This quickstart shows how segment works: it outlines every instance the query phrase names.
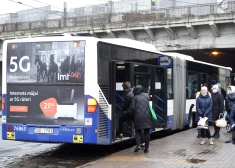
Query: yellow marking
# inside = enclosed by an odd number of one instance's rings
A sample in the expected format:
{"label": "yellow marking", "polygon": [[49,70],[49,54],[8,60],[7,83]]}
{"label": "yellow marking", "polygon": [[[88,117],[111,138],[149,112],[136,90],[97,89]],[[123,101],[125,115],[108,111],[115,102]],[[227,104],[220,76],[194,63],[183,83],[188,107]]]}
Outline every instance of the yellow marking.
{"label": "yellow marking", "polygon": [[7,132],[7,139],[11,140],[15,140],[15,132]]}
{"label": "yellow marking", "polygon": [[83,143],[83,135],[73,135],[73,143]]}
{"label": "yellow marking", "polygon": [[105,157],[104,161],[119,161],[126,162],[124,161],[137,162],[142,160],[145,158],[142,156],[110,156],[106,158]]}

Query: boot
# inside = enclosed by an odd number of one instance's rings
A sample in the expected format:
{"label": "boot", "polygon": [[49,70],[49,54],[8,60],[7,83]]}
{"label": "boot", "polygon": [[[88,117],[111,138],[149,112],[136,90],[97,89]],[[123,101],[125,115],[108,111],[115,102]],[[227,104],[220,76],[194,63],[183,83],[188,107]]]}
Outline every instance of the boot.
{"label": "boot", "polygon": [[212,138],[209,139],[209,144],[212,145],[214,144],[212,140]]}
{"label": "boot", "polygon": [[218,133],[217,132],[214,136],[214,138],[220,138],[220,134]]}
{"label": "boot", "polygon": [[204,145],[205,143],[205,138],[202,138],[202,140],[200,144],[200,145]]}

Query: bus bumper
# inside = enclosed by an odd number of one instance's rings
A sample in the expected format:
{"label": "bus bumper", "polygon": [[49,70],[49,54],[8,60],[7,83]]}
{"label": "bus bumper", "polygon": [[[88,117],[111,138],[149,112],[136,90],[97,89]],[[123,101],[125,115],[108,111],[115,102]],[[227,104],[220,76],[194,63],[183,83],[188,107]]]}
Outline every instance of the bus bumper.
{"label": "bus bumper", "polygon": [[32,125],[12,124],[2,124],[2,139],[5,140],[27,141],[35,142],[56,143],[70,143],[91,144],[97,144],[97,127],[95,126],[60,126],[52,125],[54,126],[44,125]]}

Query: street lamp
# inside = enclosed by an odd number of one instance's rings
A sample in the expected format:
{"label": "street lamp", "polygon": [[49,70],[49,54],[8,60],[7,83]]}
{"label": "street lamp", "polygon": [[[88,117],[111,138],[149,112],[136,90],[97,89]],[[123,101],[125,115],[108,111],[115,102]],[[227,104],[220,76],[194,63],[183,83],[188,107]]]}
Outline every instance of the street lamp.
{"label": "street lamp", "polygon": [[213,51],[212,54],[212,55],[217,56],[219,53],[217,51]]}

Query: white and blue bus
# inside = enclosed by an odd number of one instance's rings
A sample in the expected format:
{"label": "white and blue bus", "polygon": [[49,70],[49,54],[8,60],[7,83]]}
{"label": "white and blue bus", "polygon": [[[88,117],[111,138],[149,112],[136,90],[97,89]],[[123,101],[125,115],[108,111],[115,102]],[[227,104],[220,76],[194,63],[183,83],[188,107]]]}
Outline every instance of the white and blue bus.
{"label": "white and blue bus", "polygon": [[3,95],[2,106],[2,139],[7,140],[42,142],[69,143],[98,144],[108,145],[120,142],[134,138],[133,124],[129,121],[124,122],[124,132],[125,138],[121,139],[116,139],[116,135],[119,129],[123,125],[118,124],[119,118],[122,114],[121,107],[124,100],[123,93],[122,82],[130,81],[132,86],[138,85],[142,85],[144,89],[149,95],[150,101],[157,116],[157,120],[151,133],[162,130],[171,130],[182,129],[186,126],[193,127],[195,120],[195,96],[197,91],[199,91],[202,84],[206,83],[210,86],[211,81],[215,81],[221,85],[224,90],[230,83],[230,78],[231,68],[224,67],[194,60],[192,57],[174,53],[166,53],[158,52],[153,45],[127,39],[100,39],[91,37],[73,36],[69,35],[59,36],[49,36],[26,38],[3,41],[3,75],[2,91]]}

